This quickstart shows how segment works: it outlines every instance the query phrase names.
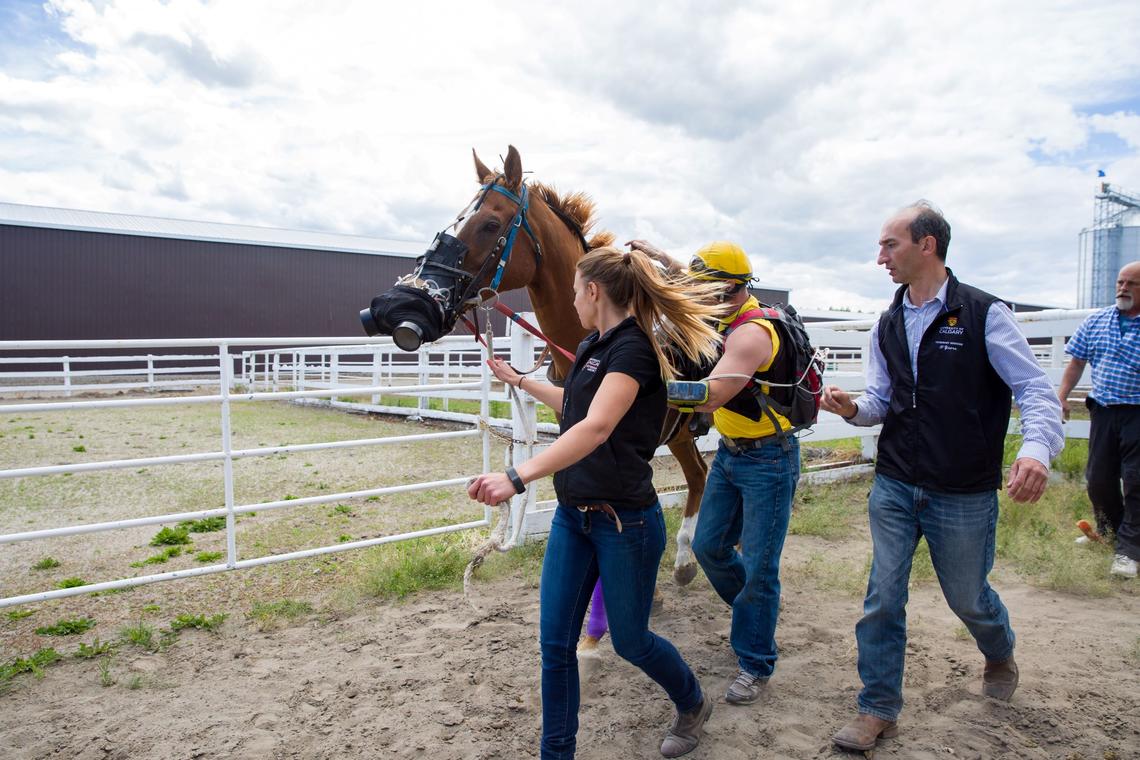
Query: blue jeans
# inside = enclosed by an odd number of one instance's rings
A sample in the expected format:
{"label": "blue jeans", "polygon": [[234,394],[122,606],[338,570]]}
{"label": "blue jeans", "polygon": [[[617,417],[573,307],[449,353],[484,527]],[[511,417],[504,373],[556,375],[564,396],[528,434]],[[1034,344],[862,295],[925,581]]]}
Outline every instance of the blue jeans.
{"label": "blue jeans", "polygon": [[701,703],[701,690],[694,674],[671,643],[647,629],[659,565],[665,544],[665,524],[659,503],[643,511],[618,511],[623,526],[620,533],[611,517],[601,512],[583,512],[561,504],[555,512],[545,554],[540,589],[540,642],[542,658],[541,692],[543,713],[542,760],[562,760],[574,757],[578,725],[579,689],[576,648],[587,606],[600,575],[614,650],[662,686],[679,711],[690,711]]}
{"label": "blue jeans", "polygon": [[[787,452],[776,442],[733,455],[721,444],[711,466],[702,501],[693,544],[694,554],[717,593],[733,609],[730,642],[738,658],[740,668],[760,678],[771,677],[777,658],[775,635],[780,596],[779,565],[800,470],[799,445],[794,438]],[[742,546],[742,553],[735,548],[739,542]]]}
{"label": "blue jeans", "polygon": [[859,673],[864,686],[858,698],[859,711],[889,721],[896,720],[903,704],[902,691],[906,638],[906,607],[912,559],[920,537],[926,536],[934,568],[948,606],[964,623],[987,661],[1002,661],[1013,655],[1015,638],[1004,605],[986,580],[994,559],[998,501],[996,491],[967,494],[937,493],[877,474],[869,498],[869,516],[873,545],[873,560],[864,607],[864,615],[856,627]]}

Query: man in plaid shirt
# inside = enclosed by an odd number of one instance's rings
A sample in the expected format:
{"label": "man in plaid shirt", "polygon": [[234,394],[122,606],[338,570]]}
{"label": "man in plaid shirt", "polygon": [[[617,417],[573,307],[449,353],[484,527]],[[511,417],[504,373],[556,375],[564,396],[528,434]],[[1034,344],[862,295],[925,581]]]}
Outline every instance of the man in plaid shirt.
{"label": "man in plaid shirt", "polygon": [[1069,341],[1065,350],[1072,358],[1066,368],[1058,391],[1064,418],[1068,418],[1070,409],[1067,397],[1080,378],[1087,363],[1092,363],[1092,389],[1086,401],[1091,421],[1088,464],[1086,469],[1087,489],[1100,533],[1111,530],[1116,536],[1115,558],[1111,568],[1112,575],[1135,579],[1140,558],[1140,264],[1139,260],[1121,268],[1116,285],[1116,303],[1089,316]]}

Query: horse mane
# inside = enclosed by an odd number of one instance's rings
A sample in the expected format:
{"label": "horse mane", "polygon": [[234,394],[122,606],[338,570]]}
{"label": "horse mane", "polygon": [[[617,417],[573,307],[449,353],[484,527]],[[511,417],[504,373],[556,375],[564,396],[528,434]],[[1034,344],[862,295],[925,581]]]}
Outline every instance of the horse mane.
{"label": "horse mane", "polygon": [[586,242],[587,251],[612,244],[615,239],[614,233],[603,230],[598,231],[588,238],[596,222],[594,217],[595,205],[593,201],[585,192],[574,192],[562,197],[553,186],[537,182],[530,185],[532,191],[536,193],[555,213],[565,223]]}

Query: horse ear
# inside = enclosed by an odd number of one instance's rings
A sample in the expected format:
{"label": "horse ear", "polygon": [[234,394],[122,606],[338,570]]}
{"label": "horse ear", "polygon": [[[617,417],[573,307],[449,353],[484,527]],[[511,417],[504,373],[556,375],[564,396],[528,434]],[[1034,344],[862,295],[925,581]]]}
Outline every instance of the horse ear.
{"label": "horse ear", "polygon": [[492,173],[481,161],[478,157],[474,147],[472,151],[477,176],[477,181],[482,185]]}
{"label": "horse ear", "polygon": [[512,144],[508,149],[508,153],[504,163],[505,186],[517,191],[521,185],[522,175],[521,158],[516,148]]}

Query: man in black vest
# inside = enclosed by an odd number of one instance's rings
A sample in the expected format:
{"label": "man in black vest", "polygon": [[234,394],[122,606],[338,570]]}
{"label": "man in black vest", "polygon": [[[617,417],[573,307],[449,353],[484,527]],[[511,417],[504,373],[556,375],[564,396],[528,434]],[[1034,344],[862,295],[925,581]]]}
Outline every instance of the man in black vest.
{"label": "man in black vest", "polygon": [[837,745],[852,750],[873,750],[878,738],[895,736],[901,704],[906,638],[905,610],[912,558],[920,537],[925,536],[944,597],[975,639],[985,659],[982,690],[986,696],[1009,701],[1018,683],[1013,634],[1005,606],[986,580],[993,563],[1004,443],[1011,409],[1011,390],[1019,406],[1024,442],[1010,471],[1008,494],[1015,501],[1036,502],[1046,487],[1049,463],[1063,447],[1060,407],[1049,380],[1034,358],[1008,307],[994,296],[958,281],[945,265],[951,227],[932,205],[922,200],[894,215],[883,227],[878,260],[900,286],[891,305],[871,331],[865,394],[855,400],[835,386],[826,387],[821,406],[857,425],[883,424],[868,508],[874,555],[862,617],[856,628],[859,673],[864,686],[858,698],[858,717],[832,737]]}

